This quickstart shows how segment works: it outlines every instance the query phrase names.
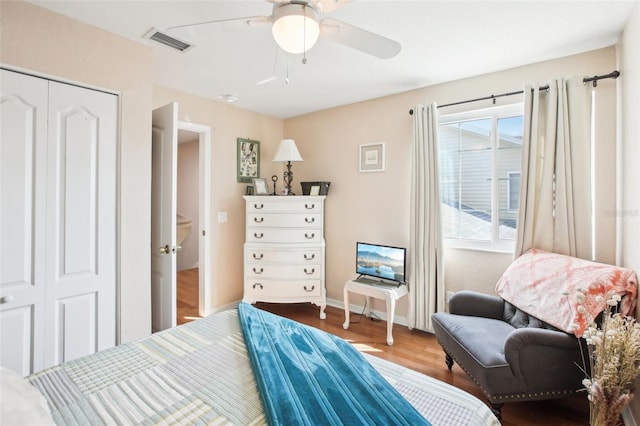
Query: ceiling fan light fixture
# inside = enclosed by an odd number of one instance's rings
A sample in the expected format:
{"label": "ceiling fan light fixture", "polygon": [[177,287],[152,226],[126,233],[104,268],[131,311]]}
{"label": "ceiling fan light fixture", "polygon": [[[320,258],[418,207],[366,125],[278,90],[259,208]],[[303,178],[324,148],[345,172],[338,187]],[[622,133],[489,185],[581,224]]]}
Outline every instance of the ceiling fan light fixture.
{"label": "ceiling fan light fixture", "polygon": [[273,17],[272,33],[275,40],[279,47],[289,53],[295,54],[299,54],[307,51],[314,46],[318,39],[319,35],[319,18],[317,12],[311,7],[305,4],[292,3],[283,6],[279,6],[274,10]]}

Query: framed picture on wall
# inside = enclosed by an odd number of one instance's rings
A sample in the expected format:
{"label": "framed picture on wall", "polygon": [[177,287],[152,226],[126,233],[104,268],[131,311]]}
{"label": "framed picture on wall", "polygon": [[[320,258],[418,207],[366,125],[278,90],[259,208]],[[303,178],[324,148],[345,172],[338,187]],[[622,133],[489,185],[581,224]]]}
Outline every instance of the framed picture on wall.
{"label": "framed picture on wall", "polygon": [[237,138],[237,182],[247,183],[251,183],[253,178],[258,178],[260,175],[260,142],[251,139]]}
{"label": "framed picture on wall", "polygon": [[385,169],[385,142],[377,142],[379,143],[363,144],[359,145],[359,172],[383,172]]}

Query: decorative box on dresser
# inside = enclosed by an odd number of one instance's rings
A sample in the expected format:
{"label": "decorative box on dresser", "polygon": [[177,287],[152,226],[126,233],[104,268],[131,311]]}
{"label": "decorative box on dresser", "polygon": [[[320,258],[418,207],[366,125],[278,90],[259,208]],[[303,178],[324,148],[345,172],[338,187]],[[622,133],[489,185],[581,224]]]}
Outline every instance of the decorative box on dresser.
{"label": "decorative box on dresser", "polygon": [[244,294],[243,301],[252,304],[256,302],[292,303],[309,302],[320,306],[320,319],[325,319],[326,295],[324,272],[325,258],[324,223],[324,204],[325,196],[245,196],[246,204],[246,241],[244,247]]}

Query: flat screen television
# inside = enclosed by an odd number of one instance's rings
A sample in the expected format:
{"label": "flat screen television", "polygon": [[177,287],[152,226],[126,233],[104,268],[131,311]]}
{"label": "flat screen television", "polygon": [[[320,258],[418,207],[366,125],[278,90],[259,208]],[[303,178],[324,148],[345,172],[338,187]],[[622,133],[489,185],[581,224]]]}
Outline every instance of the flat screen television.
{"label": "flat screen television", "polygon": [[406,263],[406,249],[398,247],[376,244],[356,242],[356,273],[365,276],[402,283],[405,283]]}

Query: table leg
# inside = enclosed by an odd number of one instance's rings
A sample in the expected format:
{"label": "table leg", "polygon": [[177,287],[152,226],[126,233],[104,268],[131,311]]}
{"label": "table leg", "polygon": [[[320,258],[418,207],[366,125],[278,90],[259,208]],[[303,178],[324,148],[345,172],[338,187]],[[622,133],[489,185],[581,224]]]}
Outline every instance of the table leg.
{"label": "table leg", "polygon": [[349,286],[345,285],[343,293],[344,308],[345,314],[345,321],[343,324],[343,329],[348,329],[350,320],[349,300],[348,291],[348,287]]}
{"label": "table leg", "polygon": [[392,346],[394,342],[392,335],[392,331],[394,318],[395,306],[395,299],[392,297],[386,297],[387,313],[387,345]]}

